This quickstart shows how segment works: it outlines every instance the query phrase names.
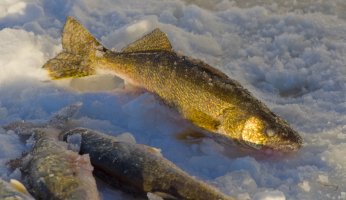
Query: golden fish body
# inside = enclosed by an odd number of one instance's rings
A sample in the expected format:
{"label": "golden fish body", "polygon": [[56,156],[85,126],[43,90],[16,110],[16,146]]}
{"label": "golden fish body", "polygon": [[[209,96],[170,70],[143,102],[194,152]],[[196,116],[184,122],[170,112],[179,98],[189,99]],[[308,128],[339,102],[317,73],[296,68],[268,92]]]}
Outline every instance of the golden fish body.
{"label": "golden fish body", "polygon": [[44,66],[53,78],[78,77],[94,74],[99,70],[110,70],[128,82],[145,89],[157,95],[166,103],[178,111],[182,116],[198,126],[210,132],[258,149],[271,149],[289,152],[297,150],[301,147],[302,140],[298,133],[289,127],[288,123],[272,112],[261,102],[254,97],[236,81],[231,79],[225,74],[203,62],[184,56],[179,55],[173,51],[170,42],[164,33],[157,29],[126,47],[120,52],[114,52],[105,48],[81,25],[74,19],[69,17],[63,31],[62,41],[64,50],[54,58],[48,61]]}

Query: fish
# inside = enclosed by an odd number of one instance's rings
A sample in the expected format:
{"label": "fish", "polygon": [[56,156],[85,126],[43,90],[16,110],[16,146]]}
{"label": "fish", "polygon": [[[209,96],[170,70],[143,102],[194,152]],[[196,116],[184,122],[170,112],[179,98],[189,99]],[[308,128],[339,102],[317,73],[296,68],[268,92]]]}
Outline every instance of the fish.
{"label": "fish", "polygon": [[30,187],[31,191],[36,198],[41,199],[64,199],[96,200],[100,199],[95,180],[92,173],[93,169],[88,155],[80,155],[77,153],[67,149],[68,146],[65,142],[59,141],[58,137],[60,132],[55,129],[49,128],[43,129],[36,129],[33,138],[34,136],[35,143],[32,151],[28,156],[24,158],[21,170],[26,177],[25,179]]}
{"label": "fish", "polygon": [[20,182],[14,179],[11,179],[10,182],[8,182],[0,178],[0,199],[5,200],[34,200],[34,198],[29,194],[24,185]]}
{"label": "fish", "polygon": [[110,72],[124,79],[126,83],[145,90],[153,94],[174,110],[178,112],[182,117],[208,133],[226,143],[230,141],[261,152],[275,151],[280,152],[295,152],[300,149],[303,143],[302,137],[283,119],[272,111],[263,103],[252,95],[248,90],[219,70],[199,60],[185,56],[175,52],[166,34],[158,28],[130,44],[120,51],[112,51],[103,46],[85,27],[72,17],[68,17],[62,32],[62,44],[63,50],[53,58],[47,61],[43,66],[53,80],[67,78],[75,78],[97,74],[101,72]]}
{"label": "fish", "polygon": [[70,118],[80,109],[82,103],[76,103],[63,108],[54,115],[46,122],[40,122],[36,123],[28,121],[20,121],[11,123],[3,127],[7,131],[12,130],[21,137],[26,138],[31,137],[34,142],[32,149],[25,157],[20,159],[20,168],[22,172],[24,183],[26,184],[29,191],[36,199],[51,199],[60,200],[64,199],[83,200],[99,200],[100,196],[97,189],[96,181],[92,173],[93,169],[88,155],[80,155],[69,148],[68,144],[60,140],[60,133],[69,127]]}
{"label": "fish", "polygon": [[[105,176],[112,179],[127,188],[131,188],[136,193],[142,194],[153,193],[166,199],[171,199],[216,200],[232,200],[235,199],[222,193],[215,188],[189,175],[177,166],[168,160],[164,158],[156,148],[132,142],[128,142],[106,134],[89,129],[83,128],[78,128],[62,133],[63,140],[68,142],[70,138],[78,144],[79,142],[79,154],[89,154],[92,165],[98,170],[106,174]],[[79,140],[74,138],[80,138]]]}

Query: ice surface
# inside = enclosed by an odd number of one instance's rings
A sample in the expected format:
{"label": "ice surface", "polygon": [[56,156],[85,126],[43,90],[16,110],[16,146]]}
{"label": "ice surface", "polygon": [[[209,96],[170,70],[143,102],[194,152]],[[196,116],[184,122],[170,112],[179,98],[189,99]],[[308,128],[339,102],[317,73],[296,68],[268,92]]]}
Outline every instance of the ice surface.
{"label": "ice surface", "polygon": [[13,159],[15,159],[21,157],[23,151],[27,149],[21,142],[18,136],[13,133],[6,133],[5,131],[1,130],[0,131],[0,173],[2,178],[6,180],[10,178],[16,178],[20,177],[20,173],[17,169],[17,171],[12,171],[8,169],[8,162]]}
{"label": "ice surface", "polygon": [[164,199],[159,196],[155,194],[151,193],[147,193],[148,200],[162,200]]}
{"label": "ice surface", "polygon": [[255,194],[253,198],[253,200],[284,200],[286,199],[284,195],[281,191],[263,191],[265,192],[260,192]]}
{"label": "ice surface", "polygon": [[[48,120],[51,115],[65,106],[77,102],[83,102],[83,106],[76,118],[77,125],[99,130],[115,136],[129,131],[138,143],[149,145],[159,149],[163,155],[189,173],[214,185],[224,192],[240,199],[346,199],[346,81],[346,3],[342,0],[318,1],[311,0],[293,1],[277,0],[273,1],[241,0],[175,0],[169,1],[149,0],[145,1],[137,0],[63,0],[59,1],[39,0],[2,0],[0,4],[0,126],[16,120]],[[297,154],[283,157],[266,157],[242,152],[234,148],[233,152],[226,152],[224,148],[208,138],[202,138],[197,141],[180,141],[175,138],[190,126],[149,93],[124,90],[122,81],[109,75],[64,81],[49,81],[47,74],[40,66],[62,49],[59,41],[65,18],[69,15],[76,17],[108,48],[120,49],[144,34],[157,27],[166,32],[176,51],[205,61],[237,80],[273,110],[289,122],[304,137],[304,147]],[[21,172],[9,170],[6,166],[7,160],[19,157],[27,147],[15,134],[0,129],[0,177],[18,177]],[[134,199],[99,182],[104,199]]]}

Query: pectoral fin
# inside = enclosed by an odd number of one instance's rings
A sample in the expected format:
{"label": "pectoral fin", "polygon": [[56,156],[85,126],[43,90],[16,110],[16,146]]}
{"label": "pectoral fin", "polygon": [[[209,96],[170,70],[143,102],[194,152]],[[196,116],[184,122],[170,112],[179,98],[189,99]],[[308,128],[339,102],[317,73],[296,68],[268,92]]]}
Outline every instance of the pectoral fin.
{"label": "pectoral fin", "polygon": [[157,28],[150,33],[146,35],[140,39],[130,44],[122,50],[123,52],[127,53],[136,52],[155,51],[165,50],[166,51],[172,51],[172,47],[170,42],[167,37],[166,34],[159,29]]}
{"label": "pectoral fin", "polygon": [[10,183],[12,186],[14,188],[19,192],[23,194],[29,194],[29,193],[26,188],[22,183],[17,180],[13,179],[12,180],[11,178]]}
{"label": "pectoral fin", "polygon": [[186,118],[192,122],[192,123],[209,131],[214,131],[218,130],[219,124],[220,126],[220,121],[205,113],[196,109],[191,109],[184,113],[187,113]]}

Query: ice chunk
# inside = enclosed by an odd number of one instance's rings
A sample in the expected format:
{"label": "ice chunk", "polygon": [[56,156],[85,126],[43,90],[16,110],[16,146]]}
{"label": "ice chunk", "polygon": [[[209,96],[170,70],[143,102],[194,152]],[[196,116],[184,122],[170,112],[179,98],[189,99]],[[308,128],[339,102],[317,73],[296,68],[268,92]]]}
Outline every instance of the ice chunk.
{"label": "ice chunk", "polygon": [[[2,87],[4,82],[27,79],[44,80],[49,80],[46,72],[41,68],[48,56],[53,51],[55,51],[49,37],[43,36],[35,36],[33,33],[15,29],[5,28],[0,31],[0,47],[0,66],[1,64],[0,83]],[[44,54],[43,51],[48,51]],[[47,50],[44,48],[50,48]]]}
{"label": "ice chunk", "polygon": [[123,133],[122,133],[116,136],[116,139],[120,141],[131,143],[136,144],[136,140],[134,136],[130,133],[129,132],[125,132]]}
{"label": "ice chunk", "polygon": [[243,170],[236,170],[238,171],[234,171],[216,179],[216,183],[219,187],[223,188],[223,191],[227,192],[232,195],[233,194],[243,194],[245,198],[249,193],[251,193],[250,194],[255,192],[258,190],[257,185],[255,181],[247,171]]}
{"label": "ice chunk", "polygon": [[327,175],[320,174],[319,176],[318,174],[318,181],[323,184],[329,184],[329,179]]}
{"label": "ice chunk", "polygon": [[75,152],[79,152],[80,150],[82,138],[83,137],[79,134],[71,134],[73,135],[68,135],[67,140],[68,145],[68,149],[73,151]]}
{"label": "ice chunk", "polygon": [[299,182],[299,187],[303,189],[302,190],[306,191],[304,192],[309,192],[311,188],[309,182],[308,181],[304,181],[300,183]]}
{"label": "ice chunk", "polygon": [[147,193],[147,196],[149,200],[163,200],[163,198],[153,193],[149,193],[151,192]]}
{"label": "ice chunk", "polygon": [[21,1],[16,1],[16,0],[14,1],[5,1],[3,4],[3,1],[0,5],[0,19],[7,16],[8,15],[16,15],[14,14],[23,15],[24,13],[24,11],[27,5],[25,2]]}
{"label": "ice chunk", "polygon": [[16,179],[20,180],[22,176],[22,173],[20,169],[18,168],[17,168],[11,173],[10,173],[8,177],[12,179]]}
{"label": "ice chunk", "polygon": [[22,145],[18,136],[12,133],[8,134],[0,134],[0,158],[14,158],[20,156],[23,151],[25,150],[24,145]]}
{"label": "ice chunk", "polygon": [[283,193],[283,192],[276,190],[271,191],[267,190],[265,191],[259,192],[254,195],[253,200],[285,200],[286,198],[284,194]]}

